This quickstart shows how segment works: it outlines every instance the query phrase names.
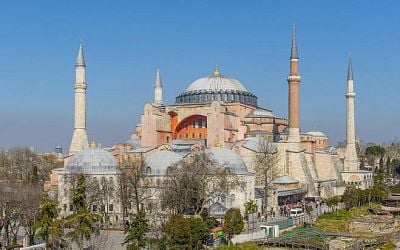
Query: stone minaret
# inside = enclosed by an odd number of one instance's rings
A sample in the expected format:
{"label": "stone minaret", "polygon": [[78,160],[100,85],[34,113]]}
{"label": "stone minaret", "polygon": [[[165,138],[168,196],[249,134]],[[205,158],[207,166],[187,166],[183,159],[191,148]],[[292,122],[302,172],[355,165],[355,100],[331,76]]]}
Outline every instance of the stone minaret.
{"label": "stone minaret", "polygon": [[75,93],[75,117],[74,130],[69,152],[70,155],[75,153],[83,148],[88,147],[88,140],[86,130],[86,90],[87,86],[85,78],[85,69],[86,69],[82,44],[81,43],[79,50],[77,58],[75,67],[76,75],[76,80],[74,85]]}
{"label": "stone minaret", "polygon": [[347,91],[346,95],[347,101],[347,140],[345,156],[344,165],[344,171],[354,172],[358,170],[358,160],[356,151],[355,136],[355,129],[354,106],[354,99],[355,95],[354,88],[352,64],[351,57],[349,60],[347,80]]}
{"label": "stone minaret", "polygon": [[162,85],[160,73],[160,70],[158,66],[157,71],[155,83],[154,92],[154,105],[157,106],[162,106],[163,104],[163,100]]}
{"label": "stone minaret", "polygon": [[296,34],[295,25],[293,25],[292,42],[290,61],[290,71],[287,79],[289,87],[288,99],[289,99],[288,109],[289,117],[289,129],[288,142],[293,144],[293,148],[294,150],[299,148],[300,139],[299,124],[299,85],[301,78],[299,74],[298,67],[298,57],[296,41]]}

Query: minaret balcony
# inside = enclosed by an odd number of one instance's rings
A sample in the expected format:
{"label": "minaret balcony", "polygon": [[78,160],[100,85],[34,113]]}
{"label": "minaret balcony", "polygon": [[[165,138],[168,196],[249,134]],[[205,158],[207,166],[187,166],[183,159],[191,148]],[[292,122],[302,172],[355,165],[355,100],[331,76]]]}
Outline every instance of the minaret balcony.
{"label": "minaret balcony", "polygon": [[353,97],[357,94],[353,92],[349,93],[346,93],[346,97],[349,97],[347,98],[352,97]]}
{"label": "minaret balcony", "polygon": [[292,81],[296,81],[300,82],[301,78],[299,75],[289,75],[287,78],[287,79],[289,82]]}
{"label": "minaret balcony", "polygon": [[74,86],[75,89],[86,89],[87,88],[87,84],[85,83],[75,83]]}

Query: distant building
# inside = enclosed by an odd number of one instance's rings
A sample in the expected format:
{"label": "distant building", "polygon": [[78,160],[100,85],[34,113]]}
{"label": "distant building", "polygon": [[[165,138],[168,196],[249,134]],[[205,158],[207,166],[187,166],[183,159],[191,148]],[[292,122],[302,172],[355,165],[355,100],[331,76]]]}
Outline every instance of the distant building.
{"label": "distant building", "polygon": [[72,203],[71,196],[71,189],[73,188],[77,175],[84,174],[86,178],[87,198],[89,209],[102,215],[103,222],[109,222],[113,224],[121,224],[123,219],[122,202],[120,198],[120,178],[121,172],[115,159],[112,154],[105,150],[92,145],[91,147],[80,150],[75,155],[71,157],[66,167],[62,170],[58,170],[58,197],[60,212],[60,216],[66,216],[73,213],[75,208]]}

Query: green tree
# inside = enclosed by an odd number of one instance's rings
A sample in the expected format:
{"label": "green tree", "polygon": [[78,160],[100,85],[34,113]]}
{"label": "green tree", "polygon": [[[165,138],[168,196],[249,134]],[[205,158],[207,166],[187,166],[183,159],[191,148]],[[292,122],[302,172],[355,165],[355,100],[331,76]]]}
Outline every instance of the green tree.
{"label": "green tree", "polygon": [[66,225],[72,229],[67,233],[67,237],[77,244],[80,249],[83,249],[84,240],[90,240],[91,236],[96,230],[95,225],[100,219],[100,215],[89,211],[86,204],[86,182],[84,174],[80,174],[77,178],[76,186],[72,190],[72,195],[71,199],[73,204],[74,209],[74,213],[65,219]]}
{"label": "green tree", "polygon": [[147,220],[144,212],[143,211],[139,211],[139,213],[135,214],[133,219],[128,230],[125,232],[126,236],[125,239],[124,244],[127,244],[127,249],[129,250],[133,250],[140,249],[145,247],[147,243],[146,233],[150,232],[150,228],[148,220]]}
{"label": "green tree", "polygon": [[248,201],[244,204],[245,208],[245,216],[246,220],[248,219],[248,215],[252,213],[256,213],[258,209],[258,206],[255,200],[250,200]]}
{"label": "green tree", "polygon": [[368,160],[368,163],[372,166],[374,166],[377,159],[380,159],[384,157],[385,153],[385,148],[379,145],[374,145],[367,147],[365,150],[365,154]]}
{"label": "green tree", "polygon": [[181,214],[175,214],[177,215],[172,215],[165,225],[163,229],[164,236],[163,240],[166,245],[169,249],[192,249],[192,239],[191,234],[190,225],[187,219],[185,219]]}
{"label": "green tree", "polygon": [[192,217],[188,219],[190,230],[192,241],[192,249],[198,250],[202,249],[202,243],[206,241],[210,231],[208,226],[207,223],[200,218],[198,217]]}
{"label": "green tree", "polygon": [[329,207],[332,212],[334,207],[336,208],[339,202],[339,200],[338,196],[334,196],[334,197],[327,198],[325,201],[326,205]]}
{"label": "green tree", "polygon": [[372,201],[379,202],[388,197],[390,190],[383,184],[376,184],[378,185],[374,185],[370,190],[371,196]]}
{"label": "green tree", "polygon": [[50,199],[46,193],[45,193],[42,198],[40,203],[39,214],[40,219],[35,223],[34,228],[37,229],[36,237],[39,237],[43,239],[48,247],[52,247],[55,243],[55,241],[59,239],[63,234],[63,230],[61,226],[61,221],[57,219],[58,213],[57,208],[58,204],[57,201]]}
{"label": "green tree", "polygon": [[223,231],[228,241],[229,246],[230,242],[233,236],[239,234],[243,231],[244,227],[243,217],[242,216],[239,209],[235,208],[230,208],[226,213],[224,217],[224,222]]}

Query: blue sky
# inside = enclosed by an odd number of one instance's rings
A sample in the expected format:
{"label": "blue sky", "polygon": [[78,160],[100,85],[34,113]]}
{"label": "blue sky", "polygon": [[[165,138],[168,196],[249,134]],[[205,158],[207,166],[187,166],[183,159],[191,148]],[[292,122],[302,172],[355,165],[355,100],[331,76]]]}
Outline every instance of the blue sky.
{"label": "blue sky", "polygon": [[287,77],[290,46],[291,24],[296,21],[301,77],[301,130],[306,131],[316,128],[328,134],[333,145],[345,138],[345,122],[346,110],[345,93],[348,55],[352,53],[356,93],[356,120],[357,134],[365,142],[378,142],[391,141],[399,136],[400,119],[398,94],[400,90],[400,26],[400,1],[233,1],[229,0],[209,1],[70,1],[35,1],[3,0],[0,5],[0,149],[15,146],[32,146],[41,151],[50,151],[60,144],[67,152],[73,129],[73,97],[74,63],[81,38],[85,48],[88,90],[87,99],[88,135],[106,147],[128,139],[140,117],[144,103],[152,100],[156,67],[160,65],[164,88],[164,98],[168,104],[195,79],[211,73],[215,64],[219,65],[221,73],[238,79],[252,92],[258,96],[260,106],[272,109],[279,115],[287,117]]}

